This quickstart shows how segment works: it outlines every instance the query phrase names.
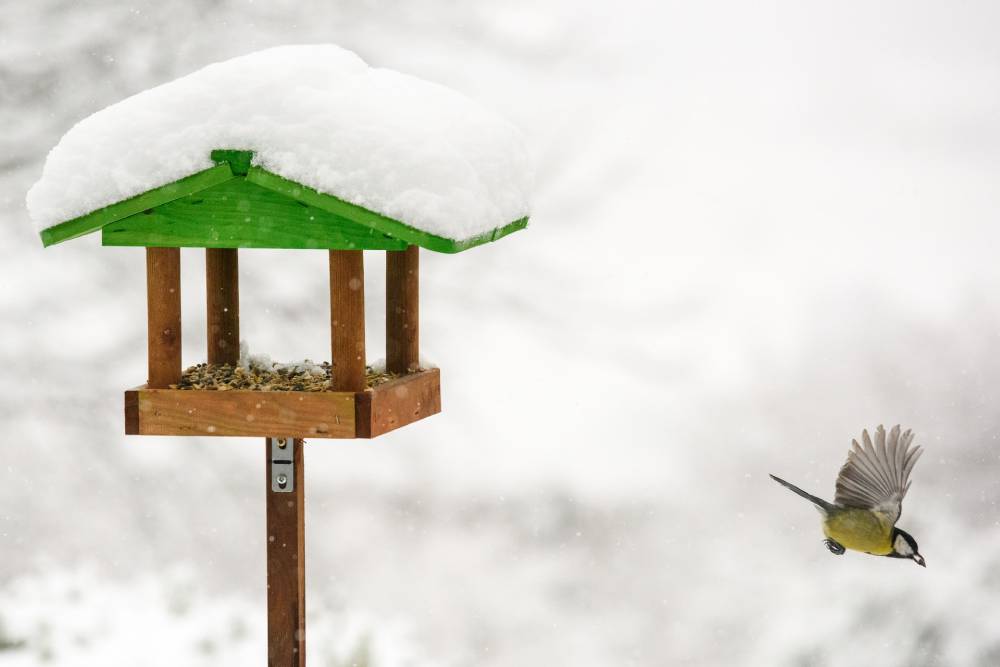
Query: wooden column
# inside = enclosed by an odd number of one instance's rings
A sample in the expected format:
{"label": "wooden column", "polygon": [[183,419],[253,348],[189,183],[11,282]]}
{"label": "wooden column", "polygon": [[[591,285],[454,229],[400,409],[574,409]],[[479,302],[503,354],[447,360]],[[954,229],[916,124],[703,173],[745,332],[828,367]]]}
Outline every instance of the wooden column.
{"label": "wooden column", "polygon": [[386,360],[387,370],[394,373],[404,374],[419,368],[419,247],[410,245],[405,251],[386,251]]}
{"label": "wooden column", "polygon": [[293,449],[294,467],[291,493],[272,490],[272,451],[270,440],[265,439],[267,462],[266,491],[268,647],[268,667],[304,667],[306,663],[305,606],[305,577],[303,439],[287,439],[288,447]]}
{"label": "wooden column", "polygon": [[239,298],[238,249],[222,249],[206,248],[207,331],[207,360],[209,364],[228,364],[235,366],[239,360]]}
{"label": "wooden column", "polygon": [[180,249],[148,247],[146,251],[147,277],[147,296],[148,376],[147,385],[152,388],[163,388],[180,381],[182,369],[181,360],[181,295],[180,272]]}
{"label": "wooden column", "polygon": [[365,367],[366,363],[365,348],[364,277],[363,255],[361,250],[329,250],[331,321],[331,337],[333,376],[333,389],[337,391],[365,391]]}

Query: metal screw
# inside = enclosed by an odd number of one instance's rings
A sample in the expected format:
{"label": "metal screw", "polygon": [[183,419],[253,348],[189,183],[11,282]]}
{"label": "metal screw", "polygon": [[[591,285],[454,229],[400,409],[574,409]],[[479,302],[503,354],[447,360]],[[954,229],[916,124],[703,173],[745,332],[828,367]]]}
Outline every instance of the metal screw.
{"label": "metal screw", "polygon": [[279,487],[283,488],[287,485],[288,479],[285,474],[279,474],[276,479],[277,483]]}
{"label": "metal screw", "polygon": [[287,443],[285,438],[280,438],[277,440],[277,444],[280,449],[282,449],[286,448]]}

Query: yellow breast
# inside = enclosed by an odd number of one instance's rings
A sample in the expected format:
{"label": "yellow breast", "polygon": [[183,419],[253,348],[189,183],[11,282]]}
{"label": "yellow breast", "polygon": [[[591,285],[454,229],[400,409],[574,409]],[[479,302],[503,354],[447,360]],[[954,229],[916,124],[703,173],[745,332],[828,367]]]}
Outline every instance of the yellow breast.
{"label": "yellow breast", "polygon": [[824,520],[823,529],[826,536],[844,546],[845,548],[877,555],[885,555],[892,552],[892,525],[887,517],[883,514],[860,509],[848,508],[834,511]]}

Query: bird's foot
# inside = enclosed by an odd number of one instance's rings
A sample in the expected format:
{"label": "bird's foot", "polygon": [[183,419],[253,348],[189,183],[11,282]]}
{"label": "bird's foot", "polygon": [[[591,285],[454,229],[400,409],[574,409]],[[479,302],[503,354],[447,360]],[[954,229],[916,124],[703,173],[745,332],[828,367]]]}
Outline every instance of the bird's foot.
{"label": "bird's foot", "polygon": [[844,546],[835,541],[831,539],[825,539],[824,543],[830,552],[835,555],[843,555],[846,550]]}

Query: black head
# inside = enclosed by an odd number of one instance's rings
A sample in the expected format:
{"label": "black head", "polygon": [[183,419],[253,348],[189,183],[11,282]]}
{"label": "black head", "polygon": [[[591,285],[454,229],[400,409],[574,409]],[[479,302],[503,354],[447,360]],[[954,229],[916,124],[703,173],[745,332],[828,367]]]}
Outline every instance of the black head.
{"label": "black head", "polygon": [[916,540],[909,533],[897,528],[893,528],[892,541],[893,552],[887,555],[891,557],[911,559],[922,567],[926,567],[925,561],[923,557],[919,552]]}

